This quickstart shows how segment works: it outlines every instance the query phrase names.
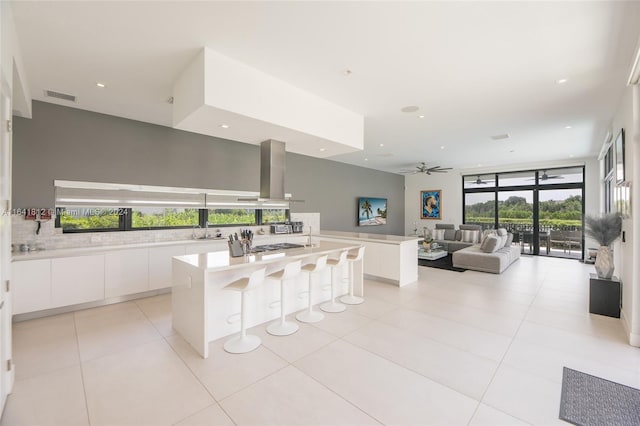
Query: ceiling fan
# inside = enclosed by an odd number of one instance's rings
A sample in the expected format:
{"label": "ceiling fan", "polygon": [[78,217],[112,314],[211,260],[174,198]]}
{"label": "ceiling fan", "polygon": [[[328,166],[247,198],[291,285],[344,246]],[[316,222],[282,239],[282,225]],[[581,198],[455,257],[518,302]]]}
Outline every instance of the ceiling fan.
{"label": "ceiling fan", "polygon": [[488,181],[483,181],[479,175],[478,174],[477,178],[478,179],[472,182],[476,184],[476,185],[487,184],[490,182]]}
{"label": "ceiling fan", "polygon": [[[543,170],[543,174],[541,175],[539,175],[539,181],[545,181],[551,179],[564,179],[564,176],[557,175],[553,176],[548,175],[546,171],[547,170]],[[535,178],[531,178],[527,180],[535,180]]]}
{"label": "ceiling fan", "polygon": [[415,170],[408,170],[402,171],[399,173],[407,174],[411,174],[424,173],[431,176],[431,173],[446,173],[453,168],[444,168],[440,166],[436,166],[428,167],[425,162],[421,162],[420,164],[416,166]]}

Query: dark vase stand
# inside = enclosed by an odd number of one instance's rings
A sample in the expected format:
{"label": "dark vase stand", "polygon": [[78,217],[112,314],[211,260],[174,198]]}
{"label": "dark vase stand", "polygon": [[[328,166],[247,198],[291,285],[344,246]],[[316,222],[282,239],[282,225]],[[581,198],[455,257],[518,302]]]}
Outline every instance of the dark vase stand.
{"label": "dark vase stand", "polygon": [[598,278],[597,274],[592,273],[590,277],[589,313],[603,315],[611,317],[620,318],[621,296],[621,281],[615,276],[610,279]]}

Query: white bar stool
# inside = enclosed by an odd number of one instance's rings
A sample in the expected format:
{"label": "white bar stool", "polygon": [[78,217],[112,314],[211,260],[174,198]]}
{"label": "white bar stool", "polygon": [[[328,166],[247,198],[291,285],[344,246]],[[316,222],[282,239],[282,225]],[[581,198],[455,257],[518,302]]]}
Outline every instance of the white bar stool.
{"label": "white bar stool", "polygon": [[365,247],[361,246],[355,253],[348,253],[347,260],[349,264],[349,294],[341,297],[340,300],[342,302],[349,305],[355,305],[363,303],[364,301],[363,297],[354,296],[354,263],[362,260],[364,256]]}
{"label": "white bar stool", "polygon": [[294,279],[301,271],[301,261],[297,260],[289,263],[281,270],[267,276],[267,278],[277,280],[280,282],[281,297],[280,300],[280,308],[281,312],[279,321],[269,325],[266,330],[269,334],[279,336],[284,336],[292,334],[298,331],[299,327],[296,323],[287,322],[285,317],[286,313],[285,302],[285,282]]}
{"label": "white bar stool", "polygon": [[346,264],[346,260],[348,252],[347,250],[343,250],[340,254],[338,259],[328,259],[327,263],[331,268],[331,300],[321,305],[320,304],[320,309],[325,312],[334,313],[343,312],[347,307],[343,304],[335,301],[336,284],[335,273],[336,275],[336,270]]}
{"label": "white bar stool", "polygon": [[239,291],[241,295],[241,328],[240,335],[228,340],[224,345],[224,350],[230,353],[238,354],[250,352],[260,346],[261,340],[258,336],[246,334],[246,312],[245,293],[255,289],[264,282],[266,268],[262,268],[254,271],[248,276],[232,282],[223,288],[228,290]]}
{"label": "white bar stool", "polygon": [[308,273],[309,284],[308,287],[308,294],[309,300],[307,309],[297,314],[296,319],[304,323],[313,323],[321,321],[325,316],[321,313],[313,310],[312,285],[312,275],[319,273],[326,267],[327,263],[328,255],[324,255],[317,258],[315,262],[302,266],[302,272]]}

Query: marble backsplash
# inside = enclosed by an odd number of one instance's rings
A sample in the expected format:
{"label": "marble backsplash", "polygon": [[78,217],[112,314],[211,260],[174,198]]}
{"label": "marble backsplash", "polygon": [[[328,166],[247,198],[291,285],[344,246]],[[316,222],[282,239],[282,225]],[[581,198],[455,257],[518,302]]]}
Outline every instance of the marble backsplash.
{"label": "marble backsplash", "polygon": [[[20,244],[28,244],[31,248],[52,250],[68,248],[91,247],[177,241],[192,239],[193,229],[171,229],[83,233],[69,234],[63,234],[61,228],[56,228],[54,219],[42,222],[40,232],[36,235],[37,225],[35,221],[29,221],[14,215],[12,222],[12,243],[18,251]],[[303,232],[308,234],[310,226],[313,234],[320,233],[320,213],[291,213],[291,221],[302,221],[304,225]],[[215,234],[218,228],[224,237],[241,229],[250,229],[257,233],[261,228],[269,235],[269,225],[264,226],[218,227],[210,226],[210,233]],[[205,232],[204,228],[195,230],[198,237],[204,236]]]}

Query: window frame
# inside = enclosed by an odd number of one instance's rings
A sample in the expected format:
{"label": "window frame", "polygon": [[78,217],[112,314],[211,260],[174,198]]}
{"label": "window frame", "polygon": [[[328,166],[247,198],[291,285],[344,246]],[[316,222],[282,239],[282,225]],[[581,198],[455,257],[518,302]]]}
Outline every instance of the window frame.
{"label": "window frame", "polygon": [[[198,215],[199,224],[195,225],[169,226],[155,227],[144,227],[132,228],[132,220],[133,208],[128,207],[126,208],[112,208],[116,210],[124,212],[119,217],[119,224],[118,228],[108,228],[102,229],[98,228],[82,229],[62,229],[63,234],[101,232],[107,232],[163,230],[184,229],[190,229],[195,227],[206,228],[208,220],[208,208],[200,208]],[[222,228],[248,226],[266,226],[277,223],[287,223],[291,221],[291,211],[289,208],[285,209],[285,222],[277,222],[263,223],[262,209],[255,209],[255,222],[250,224],[209,224],[210,227]],[[55,228],[62,228],[60,211],[75,207],[56,207]]]}

